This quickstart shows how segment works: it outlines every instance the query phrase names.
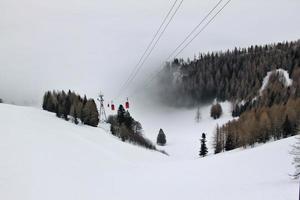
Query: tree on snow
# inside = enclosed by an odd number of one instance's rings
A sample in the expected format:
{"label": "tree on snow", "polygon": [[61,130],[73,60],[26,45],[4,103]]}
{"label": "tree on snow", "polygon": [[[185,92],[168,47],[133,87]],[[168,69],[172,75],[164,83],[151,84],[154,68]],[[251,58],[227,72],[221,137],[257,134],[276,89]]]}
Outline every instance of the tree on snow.
{"label": "tree on snow", "polygon": [[300,138],[299,136],[295,139],[297,139],[296,144],[292,146],[293,148],[291,152],[289,153],[292,154],[294,156],[292,164],[293,164],[295,168],[295,172],[291,175],[293,178],[298,179],[300,176]]}
{"label": "tree on snow", "polygon": [[283,136],[283,138],[285,138],[290,135],[292,135],[292,125],[289,119],[288,115],[287,114],[284,122],[282,126]]}
{"label": "tree on snow", "polygon": [[211,109],[210,114],[212,118],[216,119],[220,118],[220,117],[222,114],[222,108],[220,104],[219,103],[215,103],[217,104],[212,105]]}
{"label": "tree on snow", "polygon": [[88,99],[86,103],[83,108],[82,113],[81,119],[84,124],[96,127],[98,125],[99,121],[99,115],[95,101],[92,99]]}
{"label": "tree on snow", "polygon": [[200,140],[201,144],[199,155],[199,156],[204,157],[207,155],[208,151],[208,149],[206,145],[206,134],[204,133],[202,133],[202,139]]}
{"label": "tree on snow", "polygon": [[232,133],[228,133],[227,135],[226,133],[225,141],[225,145],[224,147],[225,151],[229,151],[235,149],[233,138]]}
{"label": "tree on snow", "polygon": [[223,150],[224,139],[222,138],[224,138],[220,128],[219,129],[219,125],[218,124],[215,131],[214,140],[214,144],[213,142],[214,149],[214,153],[216,154],[222,152]]}
{"label": "tree on snow", "polygon": [[199,123],[201,118],[201,115],[200,108],[198,105],[195,118],[195,120],[198,124]]}
{"label": "tree on snow", "polygon": [[126,119],[124,118],[126,117],[125,114],[126,112],[123,106],[124,105],[119,105],[118,111],[117,112],[117,116],[118,122],[120,126],[124,123]]}
{"label": "tree on snow", "polygon": [[163,130],[161,129],[160,128],[157,138],[157,144],[162,146],[166,144],[166,136]]}

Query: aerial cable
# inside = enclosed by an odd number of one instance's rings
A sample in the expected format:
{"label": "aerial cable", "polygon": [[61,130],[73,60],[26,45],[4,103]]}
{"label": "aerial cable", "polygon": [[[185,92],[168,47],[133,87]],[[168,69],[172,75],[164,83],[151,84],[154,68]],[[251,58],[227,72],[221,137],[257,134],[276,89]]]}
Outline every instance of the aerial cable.
{"label": "aerial cable", "polygon": [[[184,0],[182,0],[177,8],[173,14],[165,27],[159,36],[155,43],[152,47],[151,49],[144,60],[143,61],[140,66],[136,71],[134,75],[131,80],[132,82],[142,67],[143,65],[149,57],[159,41],[165,31],[172,20],[176,14],[180,7],[183,1]],[[127,86],[131,83],[129,81],[129,84]]]}
{"label": "aerial cable", "polygon": [[183,52],[183,50],[187,48],[201,33],[205,30],[210,23],[214,21],[214,20],[224,9],[232,0],[228,0],[215,15],[207,22],[195,36],[180,50],[174,57],[176,57]]}
{"label": "aerial cable", "polygon": [[152,39],[148,45],[146,49],[140,58],[138,62],[133,69],[127,80],[125,82],[121,88],[119,92],[121,92],[124,88],[124,87],[128,82],[136,69],[140,64],[142,61],[144,57],[152,45],[155,39],[161,30],[163,26],[167,20],[175,6],[178,0],[176,0],[173,4],[172,6],[165,17],[164,18],[162,22],[154,35]]}
{"label": "aerial cable", "polygon": [[[189,40],[189,42],[173,57],[176,57],[183,52],[183,50],[187,48],[194,40],[195,39],[206,29],[208,25],[212,23],[214,20],[231,1],[232,0],[228,0],[218,11],[199,31],[196,35]],[[158,74],[164,70],[164,68],[163,68],[158,71],[159,72],[153,73],[153,75],[148,80],[144,86],[145,87],[147,87],[151,81],[152,82],[158,75]],[[210,14],[206,15],[204,19],[196,26],[199,27],[218,6],[223,0],[220,0],[214,8],[209,12]],[[181,42],[179,46],[177,46],[175,50],[170,54],[166,60],[167,62],[173,55],[185,42]],[[132,96],[139,91],[137,90],[136,90],[129,96]],[[194,31],[196,29],[193,29],[193,30],[189,35],[191,36],[195,31]],[[161,64],[159,68],[163,67],[166,64],[164,63],[162,64]],[[187,41],[188,37],[183,41]],[[143,88],[139,88],[139,90],[141,89]]]}
{"label": "aerial cable", "polygon": [[120,94],[121,92],[127,84],[134,73],[134,72],[139,65],[142,61],[144,57],[152,45],[155,39],[161,30],[166,21],[170,15],[175,6],[178,1],[179,0],[175,0],[175,1],[169,10],[167,14],[164,18],[158,29],[154,35],[152,39],[148,45],[144,52],[140,58],[137,64],[136,64],[128,78],[123,85],[119,91]]}
{"label": "aerial cable", "polygon": [[[161,38],[169,25],[177,13],[182,4],[184,0],[181,0],[179,4],[174,12],[169,19],[167,23],[164,27],[162,31],[161,30],[161,29],[170,15],[176,4],[178,0],[176,0],[168,13],[160,27],[156,33],[154,37],[148,46],[146,50],[138,63],[125,83],[121,88],[118,94],[117,98],[119,98],[120,97],[123,90],[131,84],[131,83],[137,75],[140,70],[144,64],[151,54]],[[159,31],[160,33],[158,36]],[[150,50],[148,53],[149,48]],[[154,45],[153,43],[154,41]],[[146,58],[145,56],[146,54]]]}
{"label": "aerial cable", "polygon": [[193,35],[196,31],[208,18],[215,10],[224,0],[220,0],[207,14],[201,21],[201,22],[197,24],[197,25],[187,36],[176,48],[165,60],[169,60],[184,43]]}

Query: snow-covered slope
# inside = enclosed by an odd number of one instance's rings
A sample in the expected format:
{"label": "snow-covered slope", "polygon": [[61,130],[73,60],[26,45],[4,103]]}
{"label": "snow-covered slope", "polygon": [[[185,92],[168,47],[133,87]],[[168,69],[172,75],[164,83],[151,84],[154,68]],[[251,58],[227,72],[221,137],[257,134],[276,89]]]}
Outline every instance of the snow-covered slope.
{"label": "snow-covered slope", "polygon": [[200,113],[202,115],[198,124],[195,119],[196,113],[196,109],[176,109],[169,107],[162,107],[158,109],[150,103],[145,105],[147,108],[134,104],[131,109],[131,112],[133,116],[142,123],[146,135],[154,141],[155,141],[160,128],[164,129],[167,139],[167,145],[160,148],[167,151],[170,155],[171,159],[180,160],[188,160],[197,158],[200,145],[200,140],[202,133],[206,133],[208,142],[209,153],[213,152],[212,145],[214,132],[218,124],[220,126],[233,119],[231,115],[231,106],[230,102],[221,103],[223,113],[220,119],[214,120],[210,117],[210,112],[211,104],[201,106]]}
{"label": "snow-covered slope", "polygon": [[[291,161],[288,152],[295,139],[291,138],[266,144],[253,149],[237,150],[201,159],[191,158],[184,160],[170,157],[121,142],[100,128],[94,128],[83,126],[78,126],[57,118],[52,114],[37,109],[0,104],[0,199],[11,200],[51,200],[76,200],[121,199],[126,200],[147,199],[196,199],[211,200],[215,199],[246,200],[260,199],[267,200],[297,200],[297,182],[290,180],[287,174],[292,171]],[[183,145],[175,144],[177,140],[170,139],[172,148],[182,148]]]}

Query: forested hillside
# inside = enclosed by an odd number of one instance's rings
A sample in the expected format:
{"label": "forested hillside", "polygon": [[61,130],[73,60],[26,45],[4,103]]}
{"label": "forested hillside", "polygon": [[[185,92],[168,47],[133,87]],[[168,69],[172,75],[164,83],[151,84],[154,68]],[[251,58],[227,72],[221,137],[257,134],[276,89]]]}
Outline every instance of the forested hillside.
{"label": "forested hillside", "polygon": [[168,63],[160,79],[160,85],[163,90],[159,96],[170,105],[181,107],[190,106],[188,107],[197,106],[202,103],[209,102],[216,98],[219,101],[228,101],[232,102],[232,116],[237,118],[215,129],[214,146],[215,153],[234,149],[240,147],[252,146],[256,143],[264,143],[270,140],[276,140],[290,136],[295,135],[299,129],[300,120],[300,40],[294,42],[288,42],[262,46],[252,46],[248,48],[238,49],[236,48],[231,51],[201,54],[192,61],[185,61],[181,59],[175,59],[172,63]]}
{"label": "forested hillside", "polygon": [[[188,60],[176,59],[171,63],[167,64],[160,78],[161,94],[162,100],[172,105],[181,106],[193,106],[199,103],[209,101],[215,98],[221,101],[227,100],[235,102],[244,101],[250,101],[258,95],[259,90],[263,84],[263,80],[267,73],[273,70],[281,68],[287,71],[289,76],[293,78],[293,85],[285,91],[275,88],[273,93],[279,93],[284,92],[285,96],[281,94],[282,98],[277,102],[286,101],[291,96],[296,97],[300,96],[299,84],[300,68],[300,40],[293,42],[289,42],[260,46],[252,46],[248,48],[237,48],[223,52],[216,52],[201,54],[197,58],[195,57],[192,61]],[[273,98],[280,98],[274,96]]]}

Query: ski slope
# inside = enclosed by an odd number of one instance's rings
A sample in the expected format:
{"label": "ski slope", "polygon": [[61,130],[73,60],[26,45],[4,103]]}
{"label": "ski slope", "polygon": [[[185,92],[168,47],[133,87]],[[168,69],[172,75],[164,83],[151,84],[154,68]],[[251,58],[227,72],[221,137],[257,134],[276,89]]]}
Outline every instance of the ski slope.
{"label": "ski slope", "polygon": [[[262,145],[252,149],[237,150],[200,159],[195,156],[186,155],[186,159],[177,154],[182,148],[185,153],[189,153],[190,149],[183,146],[191,144],[183,140],[178,145],[180,132],[173,135],[169,134],[169,144],[165,148],[175,155],[167,156],[119,141],[103,129],[84,126],[77,126],[69,122],[56,118],[54,114],[33,108],[0,104],[0,199],[11,200],[54,200],[88,200],[111,199],[134,200],[173,199],[177,200],[187,199],[191,200],[195,199],[210,200],[219,199],[242,200],[298,200],[298,182],[288,178],[288,173],[292,173],[291,158],[288,153],[296,138],[290,138]],[[173,121],[171,114],[167,119],[175,122],[174,127],[180,127],[179,121]],[[145,125],[146,133],[151,131],[146,127],[151,125]],[[174,133],[177,128],[173,128]]]}
{"label": "ski slope", "polygon": [[206,133],[208,142],[207,143],[209,149],[209,153],[213,153],[213,138],[216,127],[218,124],[220,126],[233,119],[231,115],[231,106],[230,102],[226,102],[220,103],[223,110],[222,116],[218,120],[213,120],[210,116],[210,112],[211,104],[203,105],[201,106],[200,111],[201,118],[198,124],[195,119],[196,113],[196,109],[178,109],[170,107],[160,107],[159,109],[155,109],[156,106],[149,102],[146,106],[134,103],[130,111],[133,117],[142,122],[145,133],[152,141],[156,141],[157,136],[160,128],[164,130],[167,140],[167,145],[159,148],[168,152],[172,159],[181,160],[188,160],[197,158],[199,153],[200,145],[200,141],[202,133]]}

